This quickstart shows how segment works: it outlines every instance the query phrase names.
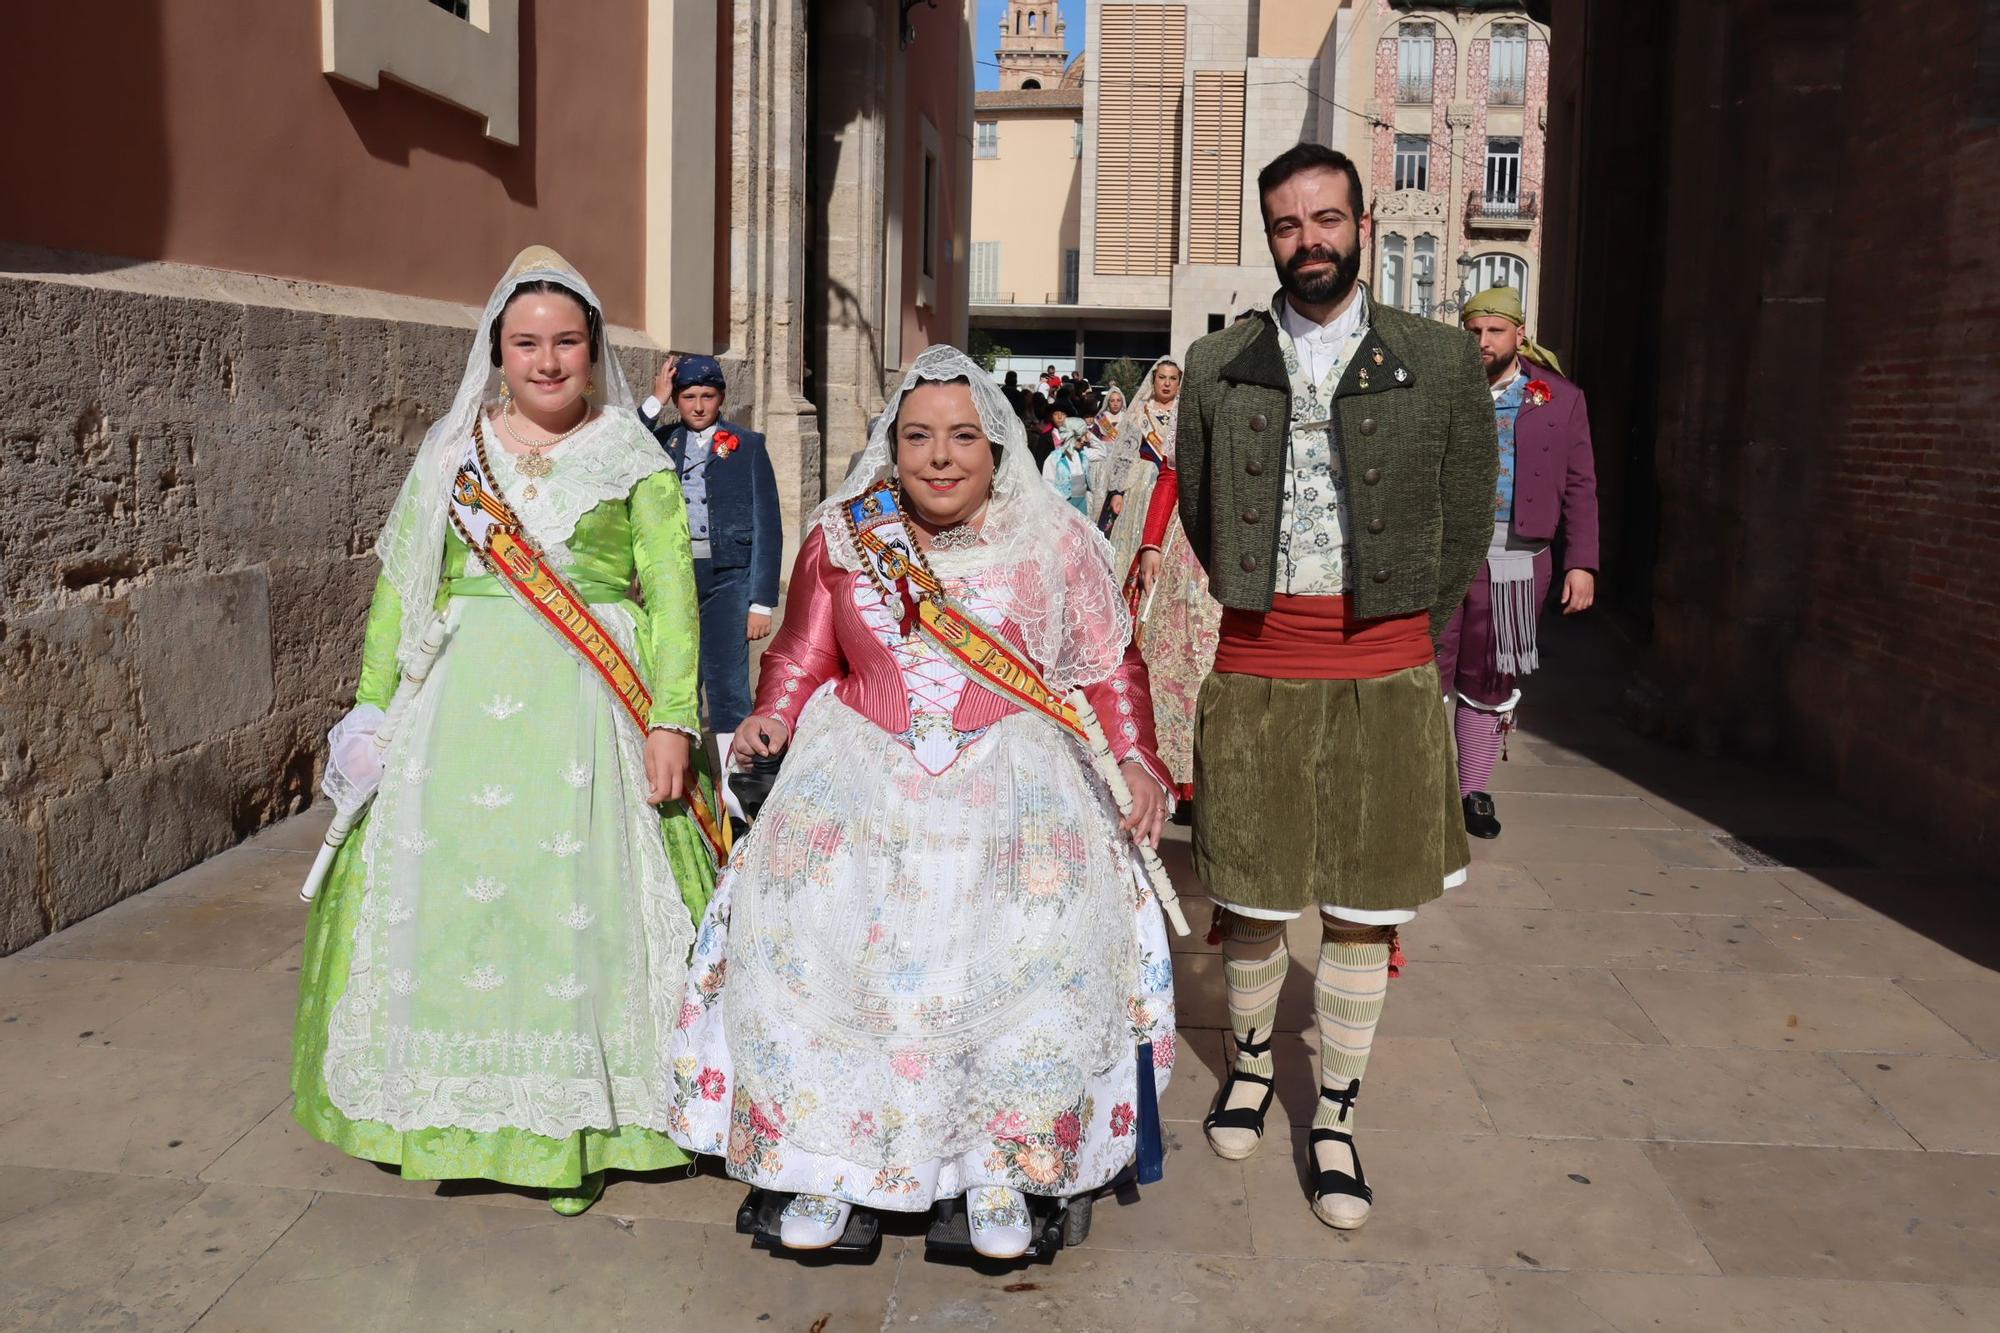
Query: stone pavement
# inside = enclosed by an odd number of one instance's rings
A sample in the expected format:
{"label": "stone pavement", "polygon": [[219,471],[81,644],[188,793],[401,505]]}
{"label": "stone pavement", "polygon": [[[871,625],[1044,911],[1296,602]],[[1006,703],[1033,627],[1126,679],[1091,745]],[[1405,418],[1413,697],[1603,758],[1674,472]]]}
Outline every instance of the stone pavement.
{"label": "stone pavement", "polygon": [[[410,1183],[309,1140],[289,1119],[286,1062],[303,910],[293,897],[322,823],[306,814],[0,964],[0,1327],[44,1329],[489,1329],[536,1328],[1227,1330],[1350,1327],[1377,1330],[1988,1330],[2000,1328],[2000,956],[1989,885],[1925,863],[1922,848],[1777,772],[1702,760],[1634,738],[1613,717],[1613,673],[1595,639],[1565,634],[1555,656],[1569,672],[1537,682],[1522,738],[1496,781],[1506,833],[1477,849],[1472,882],[1405,932],[1410,966],[1392,990],[1360,1114],[1366,1163],[1381,1200],[1366,1231],[1341,1236],[1314,1221],[1301,1194],[1302,1130],[1276,1126],[1258,1158],[1225,1164],[1204,1147],[1198,1122],[1217,1086],[1226,1026],[1218,957],[1197,937],[1178,946],[1184,1057],[1168,1095],[1169,1175],[1134,1207],[1101,1202],[1091,1242],[1048,1265],[993,1276],[926,1262],[919,1237],[889,1236],[875,1265],[811,1267],[753,1252],[729,1227],[741,1188],[713,1174],[618,1180],[584,1219],[562,1220],[533,1195],[472,1183]],[[1281,1042],[1280,1120],[1303,1126],[1313,1103],[1308,1044]],[[1282,1012],[1294,1033],[1308,1025],[1311,926],[1304,928]],[[1580,701],[1574,716],[1552,717],[1545,703],[1561,691]],[[1169,861],[1190,882],[1183,843]],[[1748,869],[1743,855],[1794,865]]]}

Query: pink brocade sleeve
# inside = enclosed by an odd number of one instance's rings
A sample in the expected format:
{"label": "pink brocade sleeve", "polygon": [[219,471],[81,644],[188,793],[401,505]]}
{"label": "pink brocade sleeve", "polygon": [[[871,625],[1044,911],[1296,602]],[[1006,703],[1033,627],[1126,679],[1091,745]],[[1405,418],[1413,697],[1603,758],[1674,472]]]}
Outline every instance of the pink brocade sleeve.
{"label": "pink brocade sleeve", "polygon": [[1137,646],[1133,645],[1111,677],[1083,689],[1103,727],[1114,757],[1120,762],[1137,761],[1169,792],[1174,790],[1173,780],[1158,755],[1148,671]]}
{"label": "pink brocade sleeve", "polygon": [[821,685],[844,674],[845,664],[836,636],[831,574],[837,572],[827,557],[823,537],[816,527],[806,538],[796,560],[786,598],[781,626],[763,655],[753,714],[776,718],[795,732],[800,711]]}

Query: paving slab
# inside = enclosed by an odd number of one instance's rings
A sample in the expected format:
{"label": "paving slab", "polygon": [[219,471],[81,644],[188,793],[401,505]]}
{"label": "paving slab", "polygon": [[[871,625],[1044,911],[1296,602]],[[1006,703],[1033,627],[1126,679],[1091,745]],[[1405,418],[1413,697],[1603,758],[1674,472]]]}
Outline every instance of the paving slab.
{"label": "paving slab", "polygon": [[1902,981],[1898,987],[1914,998],[1989,1055],[2000,1055],[2000,983],[1957,981]]}
{"label": "paving slab", "polygon": [[98,1038],[101,1032],[183,982],[184,970],[175,966],[17,956],[0,960],[0,1042],[35,1041],[82,1041]]}
{"label": "paving slab", "polygon": [[1724,1273],[2000,1287],[2000,1158],[1940,1153],[1887,1152],[1861,1149],[1651,1143],[1642,1147]]}
{"label": "paving slab", "polygon": [[98,1328],[182,1330],[189,1327],[307,1210],[311,1194],[96,1172],[0,1166],[0,1322],[9,1329],[65,1333]]}
{"label": "paving slab", "polygon": [[1420,912],[1409,929],[1421,929],[1421,924],[1434,907],[1474,906],[1531,909],[1549,909],[1555,905],[1536,876],[1521,863],[1503,860],[1479,860],[1472,865],[1466,883],[1449,891],[1434,904]]}
{"label": "paving slab", "polygon": [[1515,792],[1496,798],[1496,812],[1503,822],[1503,831],[1531,828],[1558,828],[1573,827],[1674,830],[1680,827],[1647,801],[1631,794],[1583,794],[1532,792]]}
{"label": "paving slab", "polygon": [[[1950,980],[2000,982],[2000,973],[1959,951],[1898,923],[1858,920],[1755,921],[1756,928],[1789,962],[1789,970],[1825,976],[1891,977],[1918,980]],[[1965,930],[1977,932],[1983,940],[1994,932],[1976,923],[1966,923]],[[1963,931],[1955,938],[1964,945]]]}
{"label": "paving slab", "polygon": [[125,1049],[87,1043],[9,1043],[5,1052],[10,1074],[0,1085],[0,1164],[119,1172],[132,1175],[194,1177],[288,1097],[289,1063]]}
{"label": "paving slab", "polygon": [[1526,825],[1505,828],[1499,838],[1489,841],[1479,840],[1474,856],[1489,855],[1531,864],[1547,861],[1565,861],[1600,864],[1651,866],[1661,865],[1737,869],[1743,863],[1706,832],[1665,829],[1600,828]]}
{"label": "paving slab", "polygon": [[42,941],[16,956],[24,959],[77,958],[254,969],[270,962],[297,945],[305,931],[304,906],[297,903],[270,905],[221,898],[153,897],[150,893],[131,898]]}
{"label": "paving slab", "polygon": [[1605,1330],[1645,1329],[1649,1333],[1715,1333],[1719,1330],[1743,1330],[1758,1333],[1853,1333],[1857,1330],[1919,1330],[1923,1333],[1986,1333],[2000,1326],[2000,1293],[1992,1289],[1848,1281],[1739,1277],[1722,1278],[1600,1273],[1540,1274],[1496,1273],[1492,1282],[1509,1328],[1524,1333],[1601,1333]]}
{"label": "paving slab", "polygon": [[1506,1135],[1851,1146],[1916,1150],[1919,1144],[1830,1058],[1819,1053],[1708,1049],[1649,1045],[1589,1045],[1461,1041],[1457,1046],[1471,1081],[1498,1131]]}
{"label": "paving slab", "polygon": [[1379,1029],[1384,1036],[1575,1042],[1664,1042],[1666,1038],[1610,972],[1599,969],[1525,967],[1502,964],[1434,963],[1412,962],[1392,984]]}
{"label": "paving slab", "polygon": [[1543,887],[1551,907],[1576,912],[1642,912],[1693,915],[1723,915],[1735,917],[1816,917],[1821,914],[1788,887],[1780,876],[1765,872],[1656,866],[1611,866],[1558,862],[1538,862],[1525,867]]}
{"label": "paving slab", "polygon": [[202,967],[176,968],[175,984],[98,1032],[114,1047],[207,1056],[289,1062],[298,988],[297,976],[279,973]]}
{"label": "paving slab", "polygon": [[1308,1135],[1296,1131],[1290,1148],[1276,1135],[1246,1164],[1254,1252],[1275,1259],[1351,1258],[1422,1264],[1453,1263],[1493,1268],[1583,1268],[1682,1273],[1714,1273],[1718,1270],[1638,1144],[1423,1134],[1368,1130],[1366,1120],[1356,1139],[1376,1199],[1368,1224],[1358,1232],[1339,1232],[1325,1226],[1311,1213],[1303,1171]]}
{"label": "paving slab", "polygon": [[1213,1333],[1218,1329],[1322,1332],[1330,1327],[1367,1329],[1374,1333],[1501,1333],[1506,1329],[1488,1278],[1476,1270],[1440,1266],[1331,1262],[1288,1263],[1275,1270],[1267,1259],[1210,1256],[1145,1256],[1084,1249],[1063,1255],[1053,1265],[980,1281],[953,1267],[906,1260],[897,1285],[894,1310],[882,1329],[1051,1330],[1099,1333]]}
{"label": "paving slab", "polygon": [[1771,1049],[1892,1051],[1970,1055],[1972,1049],[1956,1032],[1886,979],[1768,976],[1625,970],[1617,973],[1617,979],[1670,1041],[1677,1045]]}
{"label": "paving slab", "polygon": [[1420,916],[1421,932],[1412,928],[1407,951],[1414,960],[1473,963],[1500,960],[1531,966],[1598,968],[1668,968],[1691,972],[1741,971],[1786,972],[1798,969],[1744,918],[1621,912],[1561,912],[1451,905]]}
{"label": "paving slab", "polygon": [[[1493,1126],[1453,1043],[1440,1038],[1381,1036],[1374,1043],[1365,1080],[1365,1096],[1356,1106],[1360,1122],[1385,1129],[1426,1131],[1462,1135],[1493,1133]],[[1295,1126],[1309,1125],[1318,1103],[1319,1042],[1314,1030],[1299,1033],[1280,1033],[1274,1043],[1277,1091],[1271,1116],[1282,1114]]]}
{"label": "paving slab", "polygon": [[1880,1104],[1926,1149],[1943,1152],[2000,1154],[2000,1062],[1992,1059],[1959,1059],[1943,1056],[1842,1054],[1832,1057],[1845,1073]]}
{"label": "paving slab", "polygon": [[456,1201],[321,1195],[280,1241],[242,1276],[195,1327],[204,1330],[435,1328],[807,1328],[823,1316],[823,1329],[879,1328],[886,1313],[900,1241],[889,1246],[886,1265],[809,1268],[749,1251],[748,1241],[720,1228],[649,1219],[621,1220],[595,1210],[576,1219],[549,1212],[483,1207]]}

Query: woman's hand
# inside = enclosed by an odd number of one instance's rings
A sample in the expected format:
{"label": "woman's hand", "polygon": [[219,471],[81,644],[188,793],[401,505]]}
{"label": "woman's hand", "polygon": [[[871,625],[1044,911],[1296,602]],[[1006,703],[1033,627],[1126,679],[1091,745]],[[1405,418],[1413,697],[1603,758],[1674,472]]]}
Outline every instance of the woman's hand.
{"label": "woman's hand", "polygon": [[1120,829],[1131,833],[1134,841],[1149,847],[1158,847],[1166,816],[1166,793],[1149,771],[1137,761],[1127,761],[1119,766],[1132,796],[1132,810],[1120,823]]}
{"label": "woman's hand", "polygon": [[746,717],[733,734],[729,758],[733,767],[746,768],[751,758],[780,754],[789,742],[790,731],[787,725],[775,718],[764,716]]}
{"label": "woman's hand", "polygon": [[648,801],[655,805],[682,799],[693,786],[692,739],[684,733],[663,729],[649,731],[644,748],[644,760],[648,786]]}
{"label": "woman's hand", "polygon": [[1150,591],[1163,565],[1163,553],[1159,550],[1151,547],[1140,550],[1135,563],[1135,573],[1142,591]]}

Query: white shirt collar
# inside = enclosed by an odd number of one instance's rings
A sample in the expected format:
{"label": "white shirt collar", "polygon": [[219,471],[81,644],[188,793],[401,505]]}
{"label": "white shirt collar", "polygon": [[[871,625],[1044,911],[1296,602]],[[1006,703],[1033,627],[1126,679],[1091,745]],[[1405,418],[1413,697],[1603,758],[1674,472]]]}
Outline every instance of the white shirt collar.
{"label": "white shirt collar", "polygon": [[1295,342],[1304,341],[1331,343],[1351,335],[1364,323],[1367,297],[1365,284],[1358,284],[1354,296],[1345,308],[1325,324],[1319,324],[1295,310],[1287,297],[1280,293],[1278,301],[1280,319],[1286,332]]}

